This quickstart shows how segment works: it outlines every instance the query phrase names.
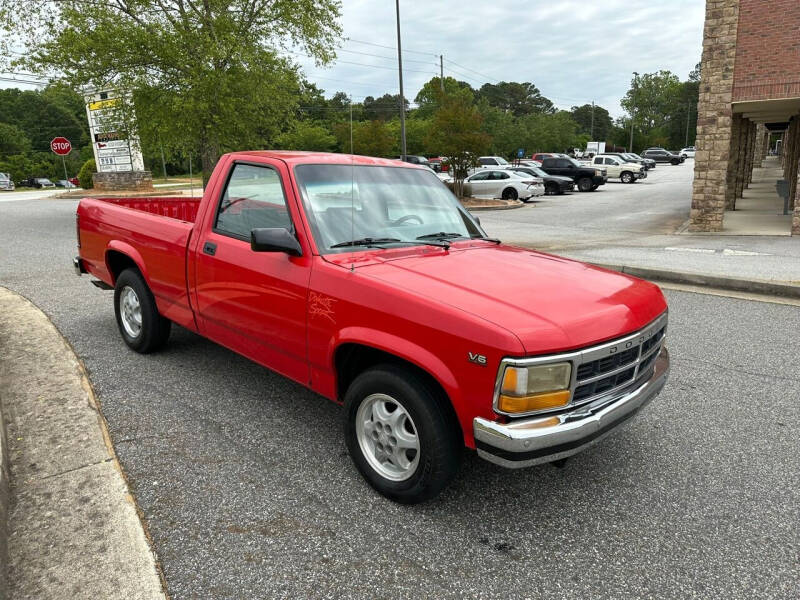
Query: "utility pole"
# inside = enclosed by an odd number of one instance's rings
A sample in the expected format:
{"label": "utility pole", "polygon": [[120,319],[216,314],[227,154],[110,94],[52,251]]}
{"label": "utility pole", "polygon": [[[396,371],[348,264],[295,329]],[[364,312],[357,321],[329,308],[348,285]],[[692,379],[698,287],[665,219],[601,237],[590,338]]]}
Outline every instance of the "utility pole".
{"label": "utility pole", "polygon": [[403,87],[402,57],[401,44],[400,21],[399,4],[399,0],[396,0],[396,16],[397,38],[398,63],[399,69],[399,83],[400,105],[401,144],[401,160],[405,162],[407,153],[406,142],[405,117],[405,105]]}
{"label": "utility pole", "polygon": [[592,102],[591,122],[590,135],[590,140],[594,141],[594,137],[593,132],[594,124],[595,104],[593,100]]}
{"label": "utility pole", "polygon": [[354,152],[353,151],[353,118],[352,99],[351,95],[349,104],[350,122],[350,150],[351,156]]}
{"label": "utility pole", "polygon": [[633,72],[634,77],[633,88],[632,100],[631,117],[631,124],[630,137],[629,152],[633,153],[633,138],[634,128],[635,106],[635,100],[636,88],[638,80],[638,72]]}
{"label": "utility pole", "polygon": [[443,55],[440,55],[440,84],[441,92],[444,93],[444,88],[443,67]]}

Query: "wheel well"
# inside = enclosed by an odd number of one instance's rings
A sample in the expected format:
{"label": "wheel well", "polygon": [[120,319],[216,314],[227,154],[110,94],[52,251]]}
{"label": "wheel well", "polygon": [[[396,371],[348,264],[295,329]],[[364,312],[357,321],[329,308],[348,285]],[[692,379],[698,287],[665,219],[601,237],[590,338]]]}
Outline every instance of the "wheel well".
{"label": "wheel well", "polygon": [[429,372],[406,360],[390,353],[363,344],[347,343],[342,345],[336,350],[334,361],[337,377],[337,398],[341,401],[353,380],[360,374],[366,370],[381,364],[391,364],[408,369],[427,382],[430,387],[440,396],[443,405],[448,412],[451,419],[463,437],[463,432],[449,396],[439,382]]}
{"label": "wheel well", "polygon": [[139,269],[135,262],[128,256],[119,251],[111,250],[106,253],[106,262],[114,283],[123,270],[130,268],[136,269],[138,272]]}

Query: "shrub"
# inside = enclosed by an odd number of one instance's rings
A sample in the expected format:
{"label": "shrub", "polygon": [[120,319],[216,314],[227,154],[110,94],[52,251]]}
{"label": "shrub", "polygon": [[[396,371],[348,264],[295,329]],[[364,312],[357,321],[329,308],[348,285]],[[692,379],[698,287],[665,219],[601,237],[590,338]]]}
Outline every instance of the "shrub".
{"label": "shrub", "polygon": [[88,159],[83,165],[79,171],[78,176],[80,187],[84,189],[89,189],[93,188],[93,181],[92,176],[96,171],[95,159]]}

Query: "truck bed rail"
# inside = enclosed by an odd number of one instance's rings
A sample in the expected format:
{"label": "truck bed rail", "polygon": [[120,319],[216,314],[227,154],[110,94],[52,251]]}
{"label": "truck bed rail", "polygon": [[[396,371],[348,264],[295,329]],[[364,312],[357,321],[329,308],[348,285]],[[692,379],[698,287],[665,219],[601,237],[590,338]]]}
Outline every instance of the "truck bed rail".
{"label": "truck bed rail", "polygon": [[197,215],[201,198],[177,197],[142,197],[138,198],[126,197],[102,197],[93,199],[128,208],[179,220],[193,223]]}

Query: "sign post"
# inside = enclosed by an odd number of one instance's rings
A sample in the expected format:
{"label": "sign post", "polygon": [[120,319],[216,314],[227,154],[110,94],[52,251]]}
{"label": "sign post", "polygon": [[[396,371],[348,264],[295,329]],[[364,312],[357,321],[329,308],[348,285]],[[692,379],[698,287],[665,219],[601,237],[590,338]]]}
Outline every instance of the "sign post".
{"label": "sign post", "polygon": [[[68,176],[65,163],[65,156],[71,152],[71,145],[70,141],[63,137],[56,137],[50,142],[51,150],[56,154],[61,156],[62,160],[62,165],[64,169],[65,181],[69,182]],[[67,186],[65,183],[65,189]]]}

